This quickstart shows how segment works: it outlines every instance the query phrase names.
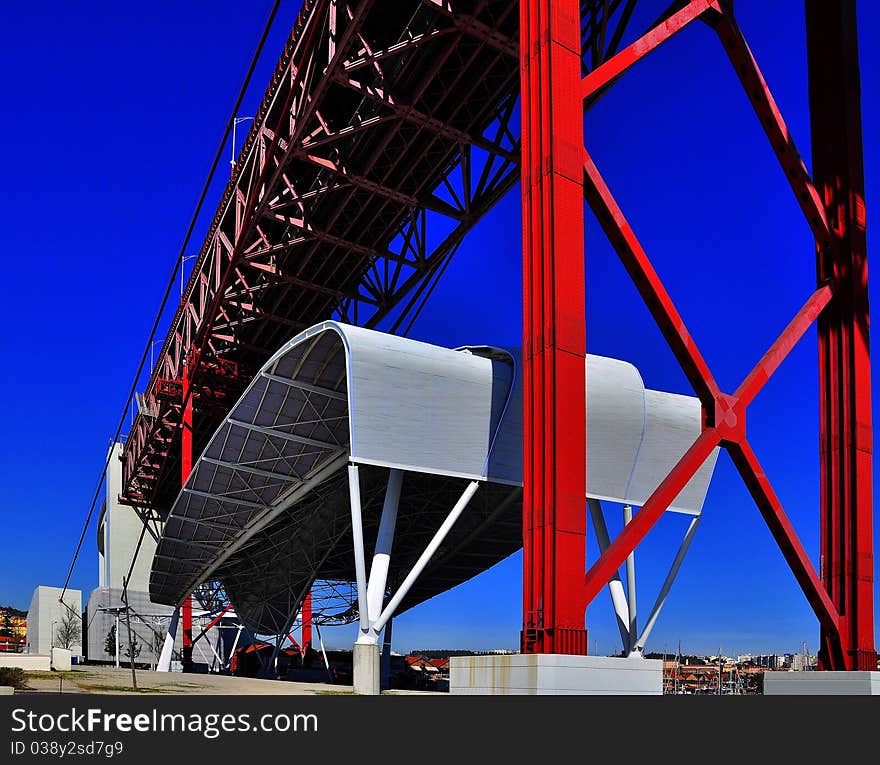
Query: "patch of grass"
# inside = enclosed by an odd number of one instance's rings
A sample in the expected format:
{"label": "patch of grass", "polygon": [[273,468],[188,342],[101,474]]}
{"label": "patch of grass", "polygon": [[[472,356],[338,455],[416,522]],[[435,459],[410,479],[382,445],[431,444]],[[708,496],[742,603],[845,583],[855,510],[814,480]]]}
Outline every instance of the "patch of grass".
{"label": "patch of grass", "polygon": [[172,693],[168,690],[163,688],[150,687],[144,688],[140,687],[136,689],[132,686],[118,685],[107,685],[87,683],[79,683],[79,688],[90,692],[119,693],[156,694],[161,694]]}
{"label": "patch of grass", "polygon": [[52,671],[30,670],[25,673],[28,679],[51,680],[56,680],[60,677],[67,681],[75,682],[79,679],[90,677],[89,673],[80,671]]}
{"label": "patch of grass", "polygon": [[324,690],[319,690],[315,692],[315,695],[345,695],[350,696],[354,695],[353,691],[346,691]]}

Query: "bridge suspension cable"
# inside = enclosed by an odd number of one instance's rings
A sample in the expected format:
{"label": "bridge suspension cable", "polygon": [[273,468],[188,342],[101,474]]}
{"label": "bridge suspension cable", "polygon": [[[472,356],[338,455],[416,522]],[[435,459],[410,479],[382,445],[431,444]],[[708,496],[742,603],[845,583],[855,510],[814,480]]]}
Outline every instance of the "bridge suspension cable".
{"label": "bridge suspension cable", "polygon": [[[121,414],[111,445],[118,441],[143,370],[152,348],[152,344],[172,290],[176,283],[177,273],[181,270],[185,255],[218,166],[222,158],[225,146],[233,129],[235,118],[247,92],[254,72],[258,63],[281,4],[281,0],[274,0],[229,116],[227,122],[183,240],[144,350]],[[82,530],[71,561],[59,600],[62,601],[70,582],[74,568],[90,525],[112,456],[111,448],[100,474],[91,503],[84,522]],[[141,545],[139,545],[133,556],[131,568]]]}

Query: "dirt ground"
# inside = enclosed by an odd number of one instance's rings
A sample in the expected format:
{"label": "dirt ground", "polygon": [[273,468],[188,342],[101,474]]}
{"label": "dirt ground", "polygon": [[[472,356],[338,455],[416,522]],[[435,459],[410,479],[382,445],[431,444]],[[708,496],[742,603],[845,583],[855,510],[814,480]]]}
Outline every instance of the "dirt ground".
{"label": "dirt ground", "polygon": [[[133,689],[130,669],[87,665],[76,667],[68,672],[26,672],[29,689],[15,692],[22,694],[55,694],[59,693],[116,694],[126,695],[135,693],[149,695],[170,694],[187,695],[347,695],[352,693],[351,686],[282,681],[208,674],[158,673],[146,670],[137,670],[137,690]],[[390,691],[391,694],[429,695],[422,692],[402,691]]]}

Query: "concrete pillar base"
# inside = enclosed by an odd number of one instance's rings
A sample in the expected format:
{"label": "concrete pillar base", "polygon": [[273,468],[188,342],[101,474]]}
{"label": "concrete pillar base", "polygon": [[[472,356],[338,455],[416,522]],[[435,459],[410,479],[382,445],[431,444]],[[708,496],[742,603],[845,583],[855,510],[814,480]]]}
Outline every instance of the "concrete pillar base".
{"label": "concrete pillar base", "polygon": [[450,658],[450,693],[461,695],[662,695],[663,662],[635,656],[625,658],[543,654],[454,657]]}
{"label": "concrete pillar base", "polygon": [[880,695],[880,671],[811,671],[791,672],[773,671],[764,673],[764,695]]}
{"label": "concrete pillar base", "polygon": [[381,661],[379,645],[375,643],[355,643],[353,651],[353,689],[355,694],[362,695],[380,695],[380,665]]}

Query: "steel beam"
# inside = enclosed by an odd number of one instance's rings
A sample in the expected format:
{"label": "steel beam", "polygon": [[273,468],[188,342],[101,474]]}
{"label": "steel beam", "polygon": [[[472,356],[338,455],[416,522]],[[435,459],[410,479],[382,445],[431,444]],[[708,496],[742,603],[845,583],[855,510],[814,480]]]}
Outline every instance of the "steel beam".
{"label": "steel beam", "polygon": [[841,616],[841,638],[839,645],[832,630],[822,629],[820,663],[826,669],[876,670],[877,662],[874,640],[872,490],[872,432],[865,190],[862,148],[859,64],[855,0],[806,0],[807,43],[814,183],[826,210],[831,232],[830,246],[817,248],[818,279],[836,282],[835,298],[819,319],[821,558],[821,578]]}
{"label": "steel beam", "polygon": [[523,626],[520,645],[524,653],[586,654],[585,603],[582,580],[585,564],[586,524],[585,385],[584,226],[581,155],[583,143],[581,105],[577,98],[581,64],[579,3],[575,0],[532,0],[520,3],[522,122],[524,447],[523,533],[524,553]]}

